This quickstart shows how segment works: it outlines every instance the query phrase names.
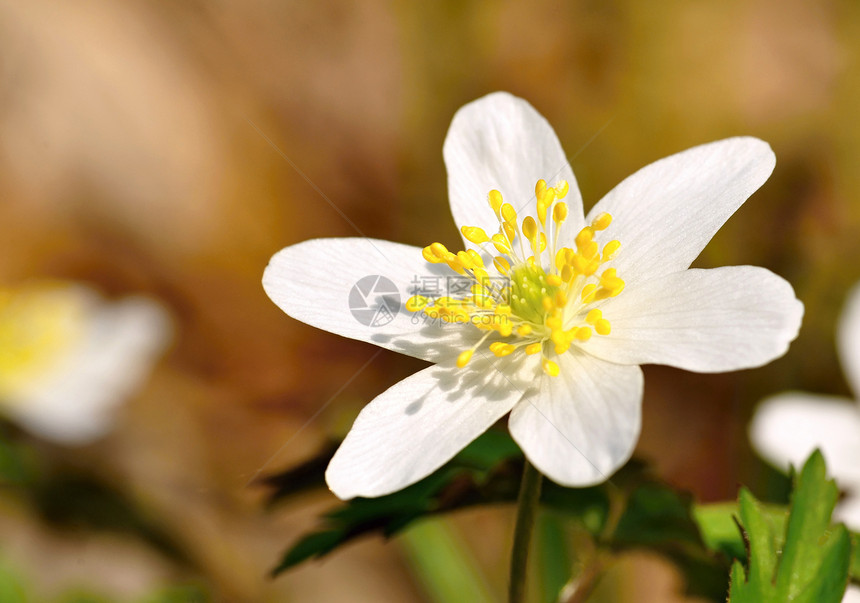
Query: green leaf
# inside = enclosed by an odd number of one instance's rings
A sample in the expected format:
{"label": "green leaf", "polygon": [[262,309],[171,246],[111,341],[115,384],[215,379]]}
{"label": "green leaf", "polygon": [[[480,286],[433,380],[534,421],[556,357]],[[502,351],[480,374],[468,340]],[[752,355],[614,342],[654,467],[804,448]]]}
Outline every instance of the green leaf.
{"label": "green leaf", "polygon": [[[564,488],[546,479],[541,496],[542,507],[568,519],[573,519],[607,547],[616,551],[646,547],[658,551],[676,562],[687,575],[691,593],[723,600],[727,589],[728,559],[709,552],[702,539],[692,513],[692,500],[688,494],[677,492],[656,478],[642,462],[632,460],[613,477],[612,483],[586,488]],[[479,504],[511,503],[516,500],[522,468],[522,454],[506,432],[489,431],[475,441],[445,466],[427,478],[399,492],[373,499],[357,498],[344,503],[325,514],[316,530],[304,536],[285,553],[272,574],[278,574],[307,560],[325,555],[363,535],[379,534],[389,538],[418,519]],[[270,500],[279,501],[307,490],[314,481],[311,468],[318,472],[318,482],[322,486],[322,473],[328,459],[317,456],[306,464],[264,481],[275,488]],[[562,583],[564,572],[558,571],[552,582]]]}
{"label": "green leaf", "polygon": [[429,601],[436,603],[447,603],[451,601],[467,601],[476,603],[489,602],[497,600],[483,577],[477,564],[465,545],[458,536],[457,532],[443,519],[431,519],[417,522],[404,532],[399,541],[408,562],[421,585]]}
{"label": "green leaf", "polygon": [[748,567],[746,573],[738,560],[733,563],[731,574],[730,599],[731,603],[839,603],[847,583],[851,553],[851,540],[845,526],[832,527],[829,521],[838,496],[838,490],[834,482],[826,480],[826,469],[823,457],[817,450],[810,457],[796,478],[787,523],[784,529],[776,522],[772,521],[762,506],[748,490],[742,488],[739,501],[740,523],[748,549]]}
{"label": "green leaf", "polygon": [[852,532],[851,534],[852,546],[852,557],[849,571],[851,579],[860,585],[860,534]]}
{"label": "green leaf", "polygon": [[[474,441],[448,464],[421,481],[395,493],[373,499],[355,498],[326,513],[318,530],[304,536],[287,551],[272,573],[276,575],[309,559],[320,557],[365,534],[378,533],[388,538],[402,530],[418,518],[476,504],[515,500],[517,489],[518,461],[508,462],[513,457],[521,457],[521,453],[506,434],[490,431]],[[282,474],[265,479],[264,483],[276,486],[269,504],[299,494],[315,481],[310,476],[314,467],[319,471],[319,482],[328,459],[321,463],[319,455],[305,464]],[[303,486],[297,488],[291,480],[296,475]]]}
{"label": "green leaf", "polygon": [[21,577],[14,571],[4,563],[0,565],[0,600],[4,603],[26,603],[31,600],[27,595],[27,590]]}

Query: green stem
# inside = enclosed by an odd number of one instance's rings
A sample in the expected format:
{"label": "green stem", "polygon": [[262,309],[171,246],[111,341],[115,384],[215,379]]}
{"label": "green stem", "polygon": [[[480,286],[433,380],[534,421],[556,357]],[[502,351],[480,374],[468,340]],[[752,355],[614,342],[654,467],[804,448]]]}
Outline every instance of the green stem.
{"label": "green stem", "polygon": [[539,471],[525,459],[522,481],[519,493],[511,563],[509,594],[509,603],[520,603],[524,601],[528,552],[540,496],[542,477]]}

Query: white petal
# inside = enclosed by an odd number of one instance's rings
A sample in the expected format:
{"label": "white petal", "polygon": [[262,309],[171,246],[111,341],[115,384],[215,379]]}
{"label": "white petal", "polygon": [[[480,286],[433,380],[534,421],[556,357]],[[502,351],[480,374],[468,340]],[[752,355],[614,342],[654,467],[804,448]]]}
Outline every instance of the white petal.
{"label": "white petal", "polygon": [[841,603],[860,603],[860,587],[852,584],[849,584],[846,591],[844,595]]}
{"label": "white petal", "polygon": [[430,264],[423,259],[420,248],[381,240],[362,238],[338,238],[309,240],[283,249],[272,257],[263,275],[263,287],[271,299],[291,317],[321,329],[346,337],[372,343],[391,350],[436,362],[446,359],[468,347],[482,334],[470,325],[447,324],[439,321],[429,321],[423,314],[409,312],[404,306],[416,286],[426,291],[428,287],[440,287],[435,296],[446,295],[447,286],[459,277],[446,265]]}
{"label": "white petal", "polygon": [[790,391],[770,398],[760,404],[750,425],[750,436],[753,446],[763,458],[780,468],[786,469],[790,463],[799,469],[815,448],[820,448],[826,460],[828,471],[843,487],[857,487],[860,483],[860,466],[857,461],[860,457],[860,411],[853,402],[837,398]]}
{"label": "white petal", "polygon": [[775,156],[766,142],[753,138],[732,138],[695,147],[652,163],[627,178],[606,195],[590,212],[589,219],[603,212],[609,212],[614,219],[607,231],[601,235],[601,240],[620,240],[621,249],[615,263],[619,276],[629,282],[642,280],[678,271],[688,267],[723,224],[753,192],[766,181],[775,166]]}
{"label": "white petal", "polygon": [[523,381],[511,381],[508,374],[494,370],[495,358],[476,355],[467,367],[460,369],[438,365],[423,370],[395,385],[369,403],[361,412],[327,469],[326,480],[334,494],[345,500],[356,496],[375,497],[397,491],[422,479],[451,459],[454,455],[508,412],[523,395]]}
{"label": "white petal", "polygon": [[804,308],[795,297],[792,287],[782,278],[763,268],[744,266],[733,266],[705,270],[691,269],[627,287],[619,296],[606,301],[602,307],[603,315],[611,324],[611,335],[592,337],[583,347],[586,351],[606,360],[627,364],[664,364],[699,372],[720,372],[760,366],[784,354],[798,332]]}
{"label": "white petal", "polygon": [[576,233],[584,224],[581,196],[571,167],[551,126],[527,101],[506,93],[497,91],[461,107],[454,116],[443,147],[443,154],[448,173],[448,187],[451,209],[457,226],[480,226],[491,236],[499,230],[499,224],[487,201],[489,190],[500,190],[505,200],[521,214],[536,216],[535,183],[542,178],[550,185],[565,179],[571,187],[564,200],[569,206],[569,214],[561,240],[572,240],[571,232]]}
{"label": "white petal", "polygon": [[849,529],[856,532],[860,532],[860,484],[854,484],[848,486],[846,495],[837,505],[834,511],[834,519],[845,524]]}
{"label": "white petal", "polygon": [[837,331],[837,343],[839,347],[841,361],[845,375],[856,397],[860,400],[860,285],[856,285],[848,294]]}
{"label": "white petal", "polygon": [[586,486],[606,481],[632,454],[640,432],[643,377],[640,367],[617,365],[601,361],[583,354],[569,353],[558,358],[561,371],[558,377],[544,377],[540,383],[540,390],[528,395],[513,408],[509,422],[510,431],[530,461],[545,475],[557,483],[567,486]]}
{"label": "white petal", "polygon": [[45,438],[65,444],[85,444],[105,434],[111,427],[114,407],[124,402],[148,375],[154,363],[164,350],[171,338],[171,326],[168,316],[160,304],[144,298],[129,298],[115,303],[103,302],[91,308],[85,335],[79,345],[69,351],[66,360],[49,374],[45,375],[36,386],[23,391],[20,399],[14,400],[6,410],[23,426]]}

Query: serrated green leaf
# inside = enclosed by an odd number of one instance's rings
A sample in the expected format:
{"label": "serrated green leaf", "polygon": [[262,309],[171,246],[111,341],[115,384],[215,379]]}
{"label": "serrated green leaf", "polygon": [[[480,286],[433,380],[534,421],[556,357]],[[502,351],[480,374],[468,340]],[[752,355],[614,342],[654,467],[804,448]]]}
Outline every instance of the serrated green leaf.
{"label": "serrated green leaf", "polygon": [[[711,550],[724,556],[729,559],[747,560],[746,544],[742,533],[738,528],[737,518],[741,516],[738,502],[724,502],[695,505],[692,512],[706,546]],[[759,502],[759,508],[765,515],[777,534],[784,535],[788,512],[788,507],[784,505],[767,504]]]}
{"label": "serrated green leaf", "polygon": [[768,519],[757,500],[746,488],[741,488],[739,495],[739,502],[740,520],[743,528],[748,551],[749,567],[746,585],[748,592],[755,593],[758,601],[764,601],[767,591],[771,590],[773,577],[776,571],[778,559],[776,554],[779,549],[776,528]]}
{"label": "serrated green leaf", "polygon": [[852,541],[843,526],[831,527],[830,519],[838,494],[835,482],[826,480],[826,468],[822,454],[817,451],[809,457],[796,480],[783,539],[781,529],[769,520],[760,503],[745,489],[741,489],[739,505],[741,527],[748,546],[748,568],[745,574],[737,561],[732,565],[729,600],[734,603],[839,603],[847,583]]}

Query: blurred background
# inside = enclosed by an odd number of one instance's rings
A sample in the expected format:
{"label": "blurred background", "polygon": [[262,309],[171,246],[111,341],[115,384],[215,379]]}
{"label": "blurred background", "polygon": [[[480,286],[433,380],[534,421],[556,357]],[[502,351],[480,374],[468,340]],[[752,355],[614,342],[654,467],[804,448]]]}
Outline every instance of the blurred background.
{"label": "blurred background", "polygon": [[[267,575],[286,546],[337,500],[324,492],[267,512],[257,478],[306,460],[329,438],[342,436],[363,403],[423,365],[417,360],[376,349],[315,330],[287,317],[268,300],[259,281],[269,257],[285,245],[316,237],[354,236],[354,225],[368,235],[423,246],[437,240],[456,248],[460,242],[448,209],[441,145],[455,109],[485,93],[504,89],[529,100],[553,125],[570,158],[588,209],[625,176],[656,159],[701,143],[744,133],[769,141],[778,157],[774,175],[716,236],[695,265],[763,265],[790,280],[807,309],[803,329],[786,357],[764,368],[722,375],[701,375],[647,366],[643,432],[636,454],[654,463],[661,476],[705,501],[735,498],[739,482],[766,498],[785,486],[750,450],[745,428],[758,399],[785,388],[848,395],[832,339],[845,292],[860,276],[860,3],[843,1],[767,0],[531,3],[229,0],[198,2],[0,0],[0,285],[15,285],[37,276],[87,283],[111,299],[139,293],[160,300],[174,318],[174,344],[118,414],[111,434],[83,447],[53,445],[10,424],[3,426],[4,446],[14,448],[19,480],[7,477],[0,492],[0,576],[30,593],[27,600],[182,601],[435,601],[428,579],[440,557],[458,560],[489,601],[504,593],[513,516],[512,508],[473,510],[422,525],[389,543],[370,538],[273,580]],[[665,560],[632,553],[612,566],[594,601],[682,601],[680,578]]]}

